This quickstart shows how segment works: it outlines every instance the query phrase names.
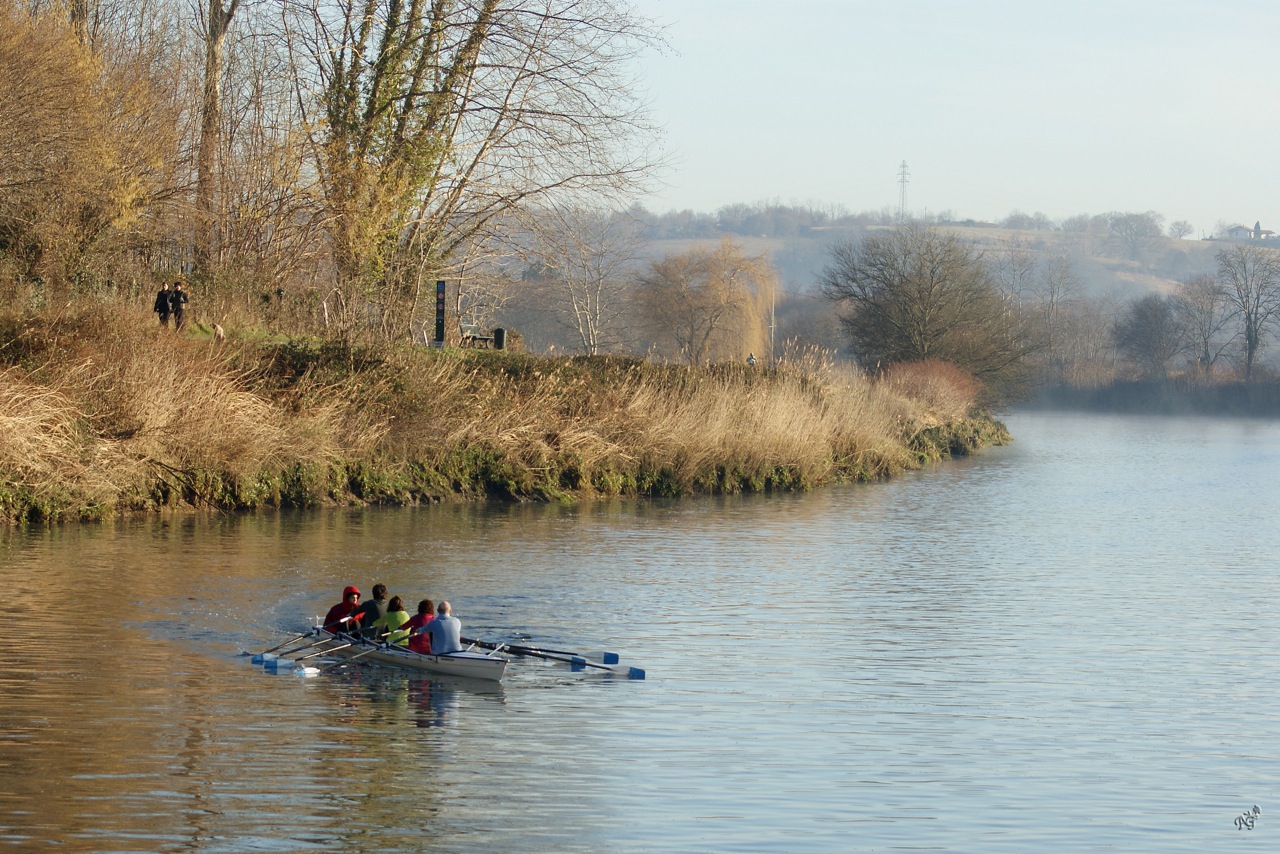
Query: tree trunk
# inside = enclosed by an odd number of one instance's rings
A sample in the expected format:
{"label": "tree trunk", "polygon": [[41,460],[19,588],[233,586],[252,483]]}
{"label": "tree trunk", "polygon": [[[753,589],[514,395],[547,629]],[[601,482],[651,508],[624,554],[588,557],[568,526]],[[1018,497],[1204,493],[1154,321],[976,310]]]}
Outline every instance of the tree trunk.
{"label": "tree trunk", "polygon": [[221,106],[222,92],[221,81],[225,40],[229,25],[240,0],[232,0],[225,9],[221,0],[209,0],[204,38],[206,51],[201,110],[201,130],[197,156],[197,172],[195,246],[194,258],[195,274],[198,278],[208,278],[211,273],[214,250],[214,236],[218,220],[214,191],[218,153],[221,142]]}
{"label": "tree trunk", "polygon": [[90,0],[71,0],[70,7],[70,20],[80,42],[88,48],[90,45],[89,23],[90,11]]}

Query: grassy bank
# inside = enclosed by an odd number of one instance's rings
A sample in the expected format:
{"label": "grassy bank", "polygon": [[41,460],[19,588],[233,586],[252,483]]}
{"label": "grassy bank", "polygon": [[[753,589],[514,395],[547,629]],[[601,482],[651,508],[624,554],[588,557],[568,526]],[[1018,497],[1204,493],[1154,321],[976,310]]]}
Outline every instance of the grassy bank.
{"label": "grassy bank", "polygon": [[193,330],[181,336],[155,328],[154,318],[140,310],[88,308],[61,316],[12,315],[0,318],[0,520],[17,524],[96,519],[120,513],[186,507],[229,509],[356,503],[417,503],[460,499],[573,500],[603,495],[661,496],[805,489],[840,480],[871,480],[1009,439],[1000,423],[970,412],[977,394],[972,381],[944,365],[905,366],[875,382],[815,356],[785,360],[775,371],[733,364],[698,370],[620,357],[549,359],[505,352],[416,348],[360,349],[336,343],[213,341]]}

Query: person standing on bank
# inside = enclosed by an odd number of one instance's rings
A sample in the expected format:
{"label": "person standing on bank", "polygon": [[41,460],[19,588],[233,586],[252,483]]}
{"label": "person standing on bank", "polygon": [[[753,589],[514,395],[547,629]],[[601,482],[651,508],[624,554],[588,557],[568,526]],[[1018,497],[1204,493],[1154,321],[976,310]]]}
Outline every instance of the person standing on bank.
{"label": "person standing on bank", "polygon": [[157,294],[153,306],[153,311],[158,314],[160,326],[167,327],[171,310],[171,296],[169,282],[163,282],[160,289]]}
{"label": "person standing on bank", "polygon": [[452,616],[450,604],[446,601],[441,601],[437,607],[437,617],[426,625],[430,638],[431,650],[434,655],[453,653],[461,651],[461,623],[457,618]]}
{"label": "person standing on bank", "polygon": [[174,319],[175,331],[181,331],[184,323],[184,308],[188,301],[188,294],[185,290],[183,284],[180,280],[175,283],[174,290],[169,295],[171,311]]}

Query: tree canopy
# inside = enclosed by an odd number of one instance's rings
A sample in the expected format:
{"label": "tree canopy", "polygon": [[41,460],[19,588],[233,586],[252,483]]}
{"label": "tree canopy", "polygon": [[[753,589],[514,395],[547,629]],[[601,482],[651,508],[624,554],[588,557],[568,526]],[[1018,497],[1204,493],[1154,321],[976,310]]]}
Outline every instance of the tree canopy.
{"label": "tree canopy", "polygon": [[868,368],[906,361],[940,359],[958,366],[989,383],[1009,382],[1020,374],[1022,361],[1036,346],[1016,301],[1002,294],[976,247],[943,230],[910,226],[871,234],[861,240],[840,242],[831,249],[831,261],[820,277],[823,294],[841,306],[843,325],[859,360]]}

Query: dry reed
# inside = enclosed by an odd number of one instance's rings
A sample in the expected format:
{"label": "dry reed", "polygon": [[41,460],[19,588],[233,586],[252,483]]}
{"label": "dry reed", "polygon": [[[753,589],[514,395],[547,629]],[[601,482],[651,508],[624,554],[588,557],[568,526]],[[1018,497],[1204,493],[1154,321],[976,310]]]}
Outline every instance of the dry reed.
{"label": "dry reed", "polygon": [[921,426],[959,417],[973,398],[972,380],[937,365],[907,366],[872,380],[820,351],[791,353],[770,370],[731,365],[701,370],[617,358],[543,359],[515,354],[408,349],[367,352],[304,344],[257,346],[229,341],[216,346],[156,328],[138,313],[108,320],[98,311],[80,315],[10,324],[3,351],[13,366],[0,375],[0,484],[73,513],[76,506],[145,506],[182,500],[238,506],[287,500],[279,493],[285,471],[326,471],[293,501],[338,498],[350,487],[356,499],[409,501],[487,489],[486,479],[499,478],[512,497],[548,497],[564,493],[649,491],[658,480],[669,494],[816,485],[837,478],[886,476],[919,461],[910,443]]}

